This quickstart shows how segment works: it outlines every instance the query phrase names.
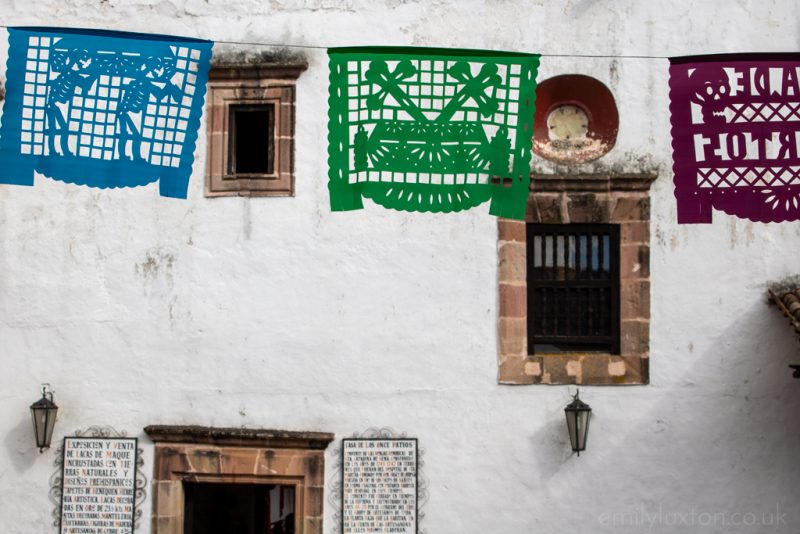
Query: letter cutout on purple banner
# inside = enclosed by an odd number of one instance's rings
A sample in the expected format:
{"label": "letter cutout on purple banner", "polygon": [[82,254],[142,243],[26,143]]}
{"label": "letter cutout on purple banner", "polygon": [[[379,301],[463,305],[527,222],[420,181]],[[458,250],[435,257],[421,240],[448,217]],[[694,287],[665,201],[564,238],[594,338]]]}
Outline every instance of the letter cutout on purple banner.
{"label": "letter cutout on purple banner", "polygon": [[712,208],[757,222],[778,222],[800,220],[800,54],[787,54],[744,54],[672,58],[670,69],[670,102],[675,193],[677,200],[679,223],[711,223]]}

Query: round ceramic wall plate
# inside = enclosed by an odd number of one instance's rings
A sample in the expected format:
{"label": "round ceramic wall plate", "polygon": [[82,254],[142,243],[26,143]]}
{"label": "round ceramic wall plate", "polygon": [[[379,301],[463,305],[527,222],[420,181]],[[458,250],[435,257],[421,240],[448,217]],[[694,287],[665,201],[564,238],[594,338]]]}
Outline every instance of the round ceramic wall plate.
{"label": "round ceramic wall plate", "polygon": [[574,74],[557,76],[546,80],[537,86],[537,94],[533,144],[533,153],[556,163],[573,164],[589,162],[599,158],[611,150],[616,142],[619,120],[617,108],[613,96],[608,88],[601,82],[588,76]]}

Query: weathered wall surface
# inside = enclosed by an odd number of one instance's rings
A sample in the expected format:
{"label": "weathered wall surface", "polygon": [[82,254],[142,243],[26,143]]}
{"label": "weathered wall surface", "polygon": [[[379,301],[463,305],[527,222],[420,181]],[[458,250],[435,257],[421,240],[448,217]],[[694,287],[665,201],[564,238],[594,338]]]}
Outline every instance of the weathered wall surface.
{"label": "weathered wall surface", "polygon": [[[617,148],[584,170],[659,171],[652,192],[652,275],[651,386],[584,388],[584,396],[596,413],[585,456],[570,456],[562,409],[569,399],[567,387],[499,387],[496,382],[497,254],[496,221],[481,208],[467,213],[438,216],[389,212],[369,204],[362,212],[330,213],[326,183],[327,68],[325,50],[307,51],[310,67],[297,84],[296,198],[203,198],[204,139],[202,134],[188,201],[158,198],[156,186],[120,191],[92,190],[39,178],[34,188],[0,186],[0,526],[8,533],[52,532],[47,486],[55,451],[35,451],[28,412],[40,382],[50,381],[61,409],[56,438],[93,424],[109,424],[144,438],[148,470],[152,451],[140,430],[149,423],[194,424],[334,431],[339,438],[373,426],[388,426],[419,437],[431,490],[422,526],[430,533],[800,532],[800,469],[797,463],[800,386],[785,365],[797,362],[800,345],[782,316],[765,302],[765,282],[797,272],[800,224],[757,225],[716,213],[713,225],[677,227],[670,169],[667,60],[543,58],[540,79],[563,73],[584,73],[600,79],[614,91],[621,115]],[[739,51],[798,50],[800,7],[793,0],[692,2],[688,1],[372,1],[284,0],[262,1],[2,0],[3,24],[93,27],[199,36],[213,39],[325,45],[381,44],[486,48],[544,52],[673,55]],[[777,526],[745,526],[740,513]],[[149,500],[140,532],[149,533]]]}

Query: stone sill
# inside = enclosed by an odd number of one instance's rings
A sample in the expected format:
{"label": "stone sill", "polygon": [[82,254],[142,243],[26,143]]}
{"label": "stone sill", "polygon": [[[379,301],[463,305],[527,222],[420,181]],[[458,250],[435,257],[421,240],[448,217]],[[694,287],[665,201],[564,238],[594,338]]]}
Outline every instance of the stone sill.
{"label": "stone sill", "polygon": [[[539,353],[531,356],[531,358],[541,358],[545,371],[548,367],[547,361],[553,362],[557,358],[562,360],[566,359],[577,362],[598,361],[602,360],[606,363],[608,372],[591,376],[581,377],[580,381],[574,376],[574,381],[554,382],[549,383],[553,385],[573,384],[578,385],[649,385],[649,376],[642,376],[641,372],[642,360],[647,356],[625,356],[604,352],[562,352],[560,353]],[[622,371],[622,374],[611,375],[611,365],[618,365],[618,371]],[[635,369],[631,364],[635,362]],[[546,381],[541,383],[547,385]]]}
{"label": "stone sill", "polygon": [[145,433],[155,442],[201,444],[242,446],[251,447],[284,449],[297,448],[323,450],[336,438],[333,433],[277,430],[265,429],[229,428],[206,427],[195,425],[151,425],[144,428]]}
{"label": "stone sill", "polygon": [[512,356],[502,359],[499,367],[498,384],[505,385],[589,385],[594,386],[633,385],[649,385],[649,354],[621,355],[599,352],[566,352],[531,355],[526,357]]}
{"label": "stone sill", "polygon": [[636,191],[648,191],[657,177],[657,173],[613,174],[609,173],[595,174],[581,174],[575,175],[563,174],[556,174],[548,175],[531,173],[530,189],[534,192],[554,192],[561,193],[570,191],[589,192]]}
{"label": "stone sill", "polygon": [[206,187],[205,194],[206,197],[295,197],[295,194],[293,190],[265,190],[249,189],[251,182],[250,180],[243,180],[243,183],[240,185],[241,189],[228,190],[224,191],[212,190],[208,187]]}

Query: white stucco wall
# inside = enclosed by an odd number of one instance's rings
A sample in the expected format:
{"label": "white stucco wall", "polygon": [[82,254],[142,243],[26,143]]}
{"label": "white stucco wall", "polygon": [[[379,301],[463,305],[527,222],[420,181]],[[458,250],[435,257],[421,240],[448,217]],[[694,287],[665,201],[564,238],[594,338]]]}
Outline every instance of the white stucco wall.
{"label": "white stucco wall", "polygon": [[[331,213],[328,205],[326,156],[327,60],[324,50],[307,51],[310,66],[297,83],[296,198],[204,198],[205,139],[202,130],[188,201],[159,198],[156,185],[124,191],[91,190],[37,177],[35,188],[0,186],[0,530],[6,534],[52,532],[48,492],[54,449],[40,455],[34,447],[27,406],[37,398],[39,382],[51,382],[61,409],[56,438],[93,424],[110,425],[143,438],[148,478],[152,475],[152,448],[141,430],[147,424],[193,424],[332,431],[340,438],[373,426],[387,426],[420,438],[431,494],[421,526],[430,534],[659,532],[794,533],[800,531],[800,470],[797,459],[800,386],[786,366],[799,361],[800,347],[786,320],[766,302],[765,282],[798,272],[800,223],[754,224],[715,212],[713,225],[677,226],[672,184],[666,60],[543,58],[539,80],[561,73],[584,73],[602,80],[615,94],[621,115],[617,148],[585,170],[659,171],[652,193],[652,275],[651,386],[583,388],[583,397],[595,409],[588,450],[579,458],[571,455],[562,412],[570,397],[566,387],[496,385],[497,223],[484,207],[453,215],[403,214],[368,205],[361,212]],[[1,0],[2,24],[90,27],[184,35],[218,39],[336,46],[370,44],[485,48],[551,53],[684,55],[696,53],[798,50],[800,7],[793,0],[639,1],[380,1],[284,0],[262,1]],[[702,513],[724,513],[729,523],[777,513],[777,526],[701,525]],[[139,532],[149,534],[150,498]],[[334,510],[326,505],[327,533]]]}

